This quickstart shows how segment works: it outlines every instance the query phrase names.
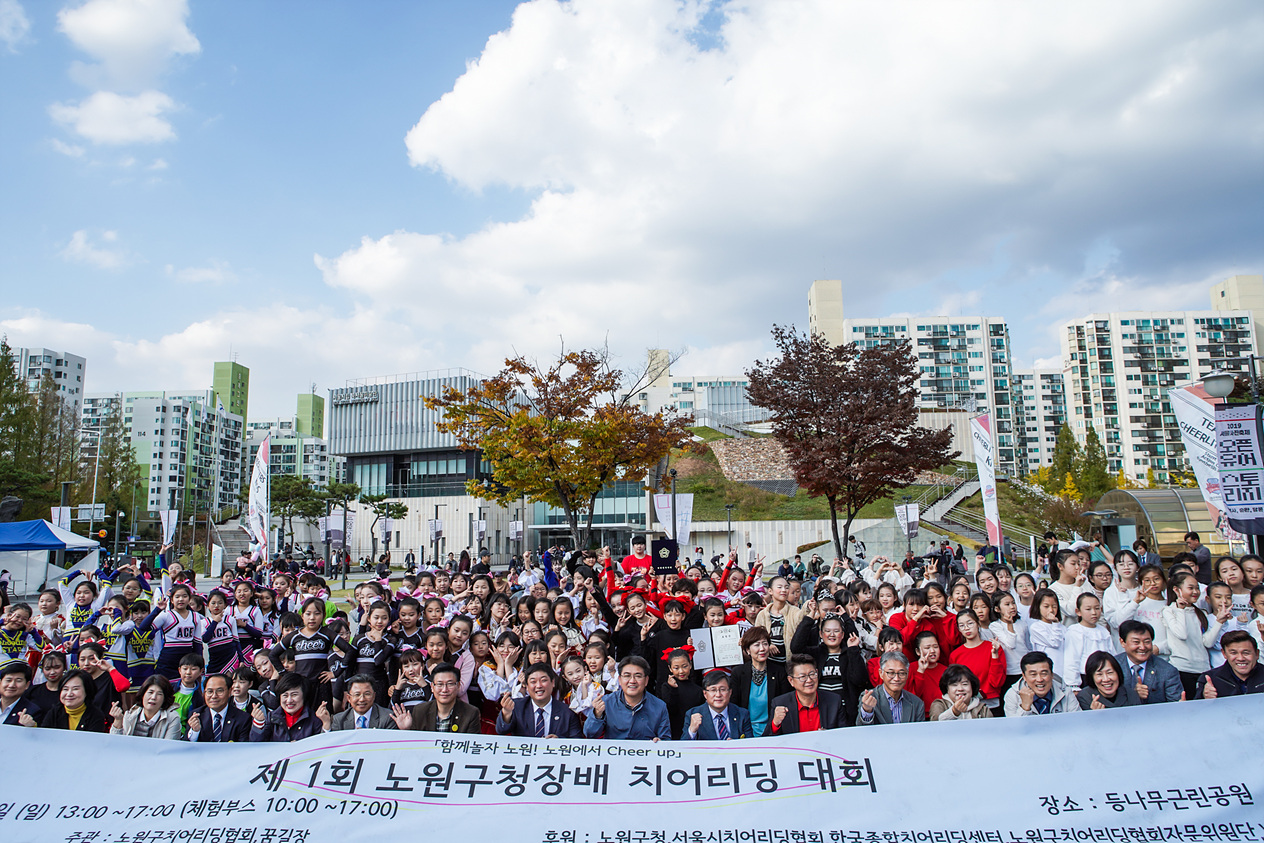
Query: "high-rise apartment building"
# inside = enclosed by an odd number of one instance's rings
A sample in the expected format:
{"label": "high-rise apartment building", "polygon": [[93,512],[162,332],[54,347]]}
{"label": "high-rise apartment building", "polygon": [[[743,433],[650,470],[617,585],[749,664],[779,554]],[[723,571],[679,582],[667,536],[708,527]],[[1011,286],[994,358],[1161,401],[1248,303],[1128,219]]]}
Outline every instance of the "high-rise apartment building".
{"label": "high-rise apartment building", "polygon": [[31,392],[39,392],[44,377],[51,376],[59,396],[77,418],[82,411],[84,396],[84,379],[86,375],[86,358],[66,352],[61,352],[45,348],[12,348],[16,369],[19,376],[25,380]]}
{"label": "high-rise apartment building", "polygon": [[240,416],[244,424],[248,420],[249,368],[235,362],[214,362],[212,384],[212,389],[229,413]]}
{"label": "high-rise apartment building", "polygon": [[808,334],[820,334],[833,345],[839,345],[849,341],[845,336],[843,321],[843,296],[841,280],[815,280],[809,290],[808,303]]}
{"label": "high-rise apartment building", "polygon": [[270,472],[273,476],[285,474],[306,478],[318,489],[324,489],[329,482],[341,479],[340,468],[345,458],[330,456],[327,441],[319,435],[323,430],[324,398],[310,394],[300,394],[297,399],[295,416],[288,419],[258,420],[247,423],[245,476],[251,476],[260,444],[270,435]]}
{"label": "high-rise apartment building", "polygon": [[1029,474],[1052,464],[1052,455],[1059,428],[1067,422],[1065,380],[1061,369],[1037,369],[1033,370],[1015,370],[1013,376],[1016,418],[1016,433],[1018,442],[1020,474]]}
{"label": "high-rise apartment building", "polygon": [[[1216,309],[1205,311],[1141,311],[1094,314],[1063,324],[1061,338],[1066,379],[1068,420],[1078,440],[1083,442],[1090,425],[1096,429],[1105,449],[1110,470],[1142,479],[1151,468],[1157,480],[1166,482],[1171,471],[1188,469],[1179,429],[1166,392],[1178,384],[1202,378],[1214,370],[1245,372],[1258,343],[1253,310]],[[1250,296],[1250,283],[1235,283],[1236,295]],[[1253,280],[1264,295],[1264,280],[1259,276],[1235,276]]]}

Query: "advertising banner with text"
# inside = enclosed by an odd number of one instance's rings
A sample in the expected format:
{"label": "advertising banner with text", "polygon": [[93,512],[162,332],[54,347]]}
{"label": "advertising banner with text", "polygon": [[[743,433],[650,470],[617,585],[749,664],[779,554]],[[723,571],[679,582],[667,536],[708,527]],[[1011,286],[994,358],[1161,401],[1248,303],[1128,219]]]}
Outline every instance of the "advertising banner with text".
{"label": "advertising banner with text", "polygon": [[[1264,841],[1264,811],[1256,802],[1264,787],[1264,742],[1264,712],[1257,697],[1235,698],[1034,717],[880,726],[725,742],[662,742],[520,739],[494,736],[373,730],[333,732],[294,743],[209,744],[0,726],[0,747],[8,760],[0,809],[0,841],[125,843],[165,840],[268,843],[287,841],[502,840],[517,843],[786,843],[800,841],[859,843],[984,843]],[[67,775],[66,759],[82,772]]]}

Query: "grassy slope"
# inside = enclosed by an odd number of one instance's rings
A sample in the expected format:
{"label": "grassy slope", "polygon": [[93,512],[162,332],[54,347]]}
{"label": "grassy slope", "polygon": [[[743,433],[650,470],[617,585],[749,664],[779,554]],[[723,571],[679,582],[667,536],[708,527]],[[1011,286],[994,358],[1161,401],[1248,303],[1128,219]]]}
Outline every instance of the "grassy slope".
{"label": "grassy slope", "polygon": [[[1040,513],[1032,510],[1029,503],[1008,483],[997,483],[998,508],[1002,522],[1018,526],[1035,535],[1041,535],[1046,528]],[[983,509],[981,493],[977,493],[961,503],[959,507],[982,517]]]}

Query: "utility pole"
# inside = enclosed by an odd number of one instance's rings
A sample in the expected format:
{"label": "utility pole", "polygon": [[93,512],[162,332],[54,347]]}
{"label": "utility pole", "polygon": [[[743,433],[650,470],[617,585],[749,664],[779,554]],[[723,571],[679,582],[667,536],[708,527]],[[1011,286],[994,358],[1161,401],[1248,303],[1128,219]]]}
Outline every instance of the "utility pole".
{"label": "utility pole", "polygon": [[728,550],[726,550],[726,565],[727,563],[727,553],[732,550],[733,546],[732,537],[732,529],[731,525],[732,519],[732,512],[735,507],[735,504],[726,504],[724,508],[726,509],[728,523],[726,536],[728,545]]}
{"label": "utility pole", "polygon": [[671,499],[671,509],[672,527],[671,534],[673,542],[678,542],[677,500],[676,495],[676,484],[677,470],[673,468],[669,470]]}

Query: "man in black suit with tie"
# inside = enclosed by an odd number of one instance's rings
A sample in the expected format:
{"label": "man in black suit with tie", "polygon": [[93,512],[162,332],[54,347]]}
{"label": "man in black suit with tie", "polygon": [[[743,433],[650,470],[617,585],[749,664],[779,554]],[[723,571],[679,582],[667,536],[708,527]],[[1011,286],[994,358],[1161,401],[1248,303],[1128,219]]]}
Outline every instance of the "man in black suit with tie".
{"label": "man in black suit with tie", "polygon": [[553,737],[576,738],[582,737],[581,727],[577,716],[564,704],[553,696],[555,681],[552,671],[545,663],[536,663],[525,668],[524,683],[528,694],[527,698],[515,700],[507,693],[501,699],[501,713],[496,722],[497,734],[521,737]]}
{"label": "man in black suit with tie", "polygon": [[232,703],[228,675],[213,674],[206,677],[203,692],[205,704],[193,710],[188,718],[188,731],[186,739],[191,742],[248,742],[251,723],[249,715],[239,709]]}
{"label": "man in black suit with tie", "polygon": [[754,737],[749,712],[744,708],[731,704],[731,681],[729,675],[720,670],[713,670],[703,677],[703,692],[706,704],[689,709],[685,715],[685,725],[680,740],[728,740]]}

